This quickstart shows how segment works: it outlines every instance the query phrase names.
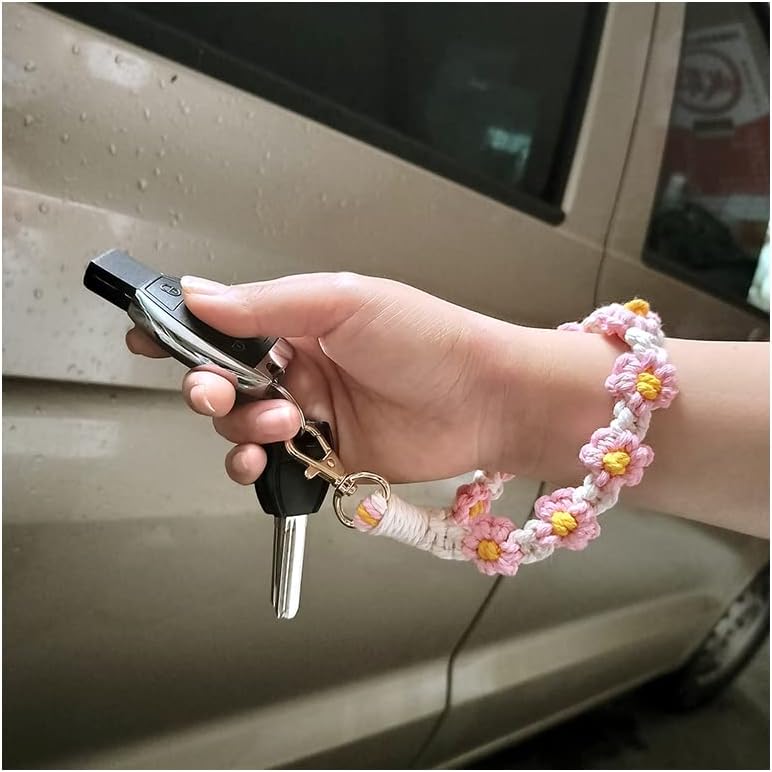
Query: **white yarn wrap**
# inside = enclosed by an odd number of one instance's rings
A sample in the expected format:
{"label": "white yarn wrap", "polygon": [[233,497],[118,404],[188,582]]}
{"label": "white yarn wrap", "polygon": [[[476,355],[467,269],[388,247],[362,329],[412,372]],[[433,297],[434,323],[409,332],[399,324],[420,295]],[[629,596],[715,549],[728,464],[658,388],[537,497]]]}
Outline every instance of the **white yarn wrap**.
{"label": "white yarn wrap", "polygon": [[428,552],[442,559],[459,560],[467,560],[461,550],[461,544],[466,532],[464,528],[448,519],[449,511],[444,509],[414,506],[392,493],[388,502],[379,492],[370,497],[371,502],[383,513],[380,522],[367,533],[375,535],[386,536],[403,543]]}

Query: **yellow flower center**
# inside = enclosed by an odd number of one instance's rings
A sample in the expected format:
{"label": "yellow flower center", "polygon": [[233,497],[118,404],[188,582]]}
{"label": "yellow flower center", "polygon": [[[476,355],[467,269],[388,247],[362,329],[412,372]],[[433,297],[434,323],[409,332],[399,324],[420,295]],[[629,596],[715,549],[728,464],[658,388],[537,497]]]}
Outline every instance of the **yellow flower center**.
{"label": "yellow flower center", "polygon": [[565,511],[556,511],[551,515],[552,528],[553,534],[564,537],[577,528],[578,524],[574,517],[569,513]]}
{"label": "yellow flower center", "polygon": [[662,384],[659,378],[650,372],[646,371],[641,373],[637,376],[636,389],[639,394],[646,400],[655,400],[662,390]]}
{"label": "yellow flower center", "polygon": [[626,469],[630,462],[630,455],[625,451],[621,450],[617,450],[605,454],[602,461],[603,467],[610,475],[615,476],[621,475],[625,473]]}
{"label": "yellow flower center", "polygon": [[372,527],[376,526],[378,522],[368,511],[364,506],[365,505],[360,504],[357,508],[356,512],[359,517],[366,523]]}
{"label": "yellow flower center", "polygon": [[479,542],[477,549],[477,554],[482,560],[489,561],[493,561],[498,560],[501,554],[501,549],[495,541],[487,539],[484,539]]}
{"label": "yellow flower center", "polygon": [[469,510],[468,514],[469,518],[474,518],[481,514],[484,510],[484,502],[481,501],[474,504]]}
{"label": "yellow flower center", "polygon": [[624,304],[625,308],[638,315],[645,316],[650,312],[650,306],[647,301],[639,298],[635,298]]}

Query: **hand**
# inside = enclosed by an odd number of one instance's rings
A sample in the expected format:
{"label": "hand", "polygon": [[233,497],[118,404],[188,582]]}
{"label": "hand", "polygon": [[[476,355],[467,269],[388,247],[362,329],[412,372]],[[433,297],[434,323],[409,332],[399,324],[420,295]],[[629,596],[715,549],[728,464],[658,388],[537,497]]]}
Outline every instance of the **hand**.
{"label": "hand", "polygon": [[[307,417],[330,422],[339,454],[346,471],[368,470],[382,475],[393,482],[423,481],[451,477],[480,467],[496,465],[496,448],[491,446],[500,419],[485,385],[487,367],[486,326],[495,321],[394,281],[345,273],[330,273],[293,276],[254,284],[227,286],[192,277],[182,278],[185,302],[191,313],[213,327],[235,337],[284,336],[296,351],[283,382],[298,401]],[[285,400],[264,400],[235,405],[235,390],[229,381],[199,368],[186,374],[182,389],[188,405],[197,413],[214,417],[214,430],[236,445],[226,456],[226,472],[237,483],[250,484],[261,475],[266,462],[262,444],[290,439],[300,428],[298,410]],[[126,335],[130,351],[154,357],[167,354],[136,327]]]}

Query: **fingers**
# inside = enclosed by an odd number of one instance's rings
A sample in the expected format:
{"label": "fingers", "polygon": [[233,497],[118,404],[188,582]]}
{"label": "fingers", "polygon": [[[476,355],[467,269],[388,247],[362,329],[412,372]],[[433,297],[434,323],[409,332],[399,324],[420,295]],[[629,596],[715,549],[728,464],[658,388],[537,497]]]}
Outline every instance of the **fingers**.
{"label": "fingers", "polygon": [[238,337],[273,336],[295,337],[310,336],[320,337],[336,327],[377,296],[373,278],[347,273],[318,273],[292,276],[264,282],[229,286],[196,277],[185,276],[181,279],[186,304],[193,314],[224,333]]}
{"label": "fingers", "polygon": [[242,444],[234,447],[226,456],[225,465],[228,476],[235,482],[244,485],[252,484],[262,473],[266,464],[266,454],[261,446],[254,444]]}
{"label": "fingers", "polygon": [[125,338],[126,345],[132,353],[142,355],[153,358],[159,358],[168,357],[169,355],[162,347],[155,342],[145,333],[141,329],[134,327],[127,332]]}
{"label": "fingers", "polygon": [[190,408],[199,414],[211,417],[221,417],[227,415],[232,409],[235,403],[236,395],[234,387],[228,380],[217,374],[204,370],[193,370],[186,375],[183,382],[183,397]]}
{"label": "fingers", "polygon": [[214,419],[213,423],[216,431],[226,439],[237,444],[263,444],[288,440],[295,436],[300,428],[300,414],[295,406],[284,400],[266,400],[237,406],[226,415]]}

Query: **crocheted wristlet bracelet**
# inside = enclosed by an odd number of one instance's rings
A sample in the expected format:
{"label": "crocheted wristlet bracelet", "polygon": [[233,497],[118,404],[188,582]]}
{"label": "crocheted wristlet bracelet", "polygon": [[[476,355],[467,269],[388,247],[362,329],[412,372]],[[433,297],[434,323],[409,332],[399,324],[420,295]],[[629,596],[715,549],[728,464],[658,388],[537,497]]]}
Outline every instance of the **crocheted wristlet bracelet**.
{"label": "crocheted wristlet bracelet", "polygon": [[617,303],[597,309],[580,323],[565,323],[557,329],[619,336],[632,349],[618,357],[604,387],[616,400],[610,425],[596,430],[578,454],[588,473],[580,486],[560,489],[535,501],[534,516],[518,529],[511,520],[490,515],[491,502],[502,496],[503,484],[514,475],[477,471],[472,482],[459,487],[453,505],[447,509],[416,507],[392,495],[388,498],[376,492],[359,503],[353,525],[360,531],[390,537],[446,559],[473,561],[483,574],[514,576],[520,565],[544,560],[559,548],[582,550],[601,533],[598,516],[616,504],[622,487],[638,485],[655,452],[644,442],[653,410],[668,407],[678,392],[674,367],[668,363],[660,319],[645,300],[636,298],[622,305]]}

